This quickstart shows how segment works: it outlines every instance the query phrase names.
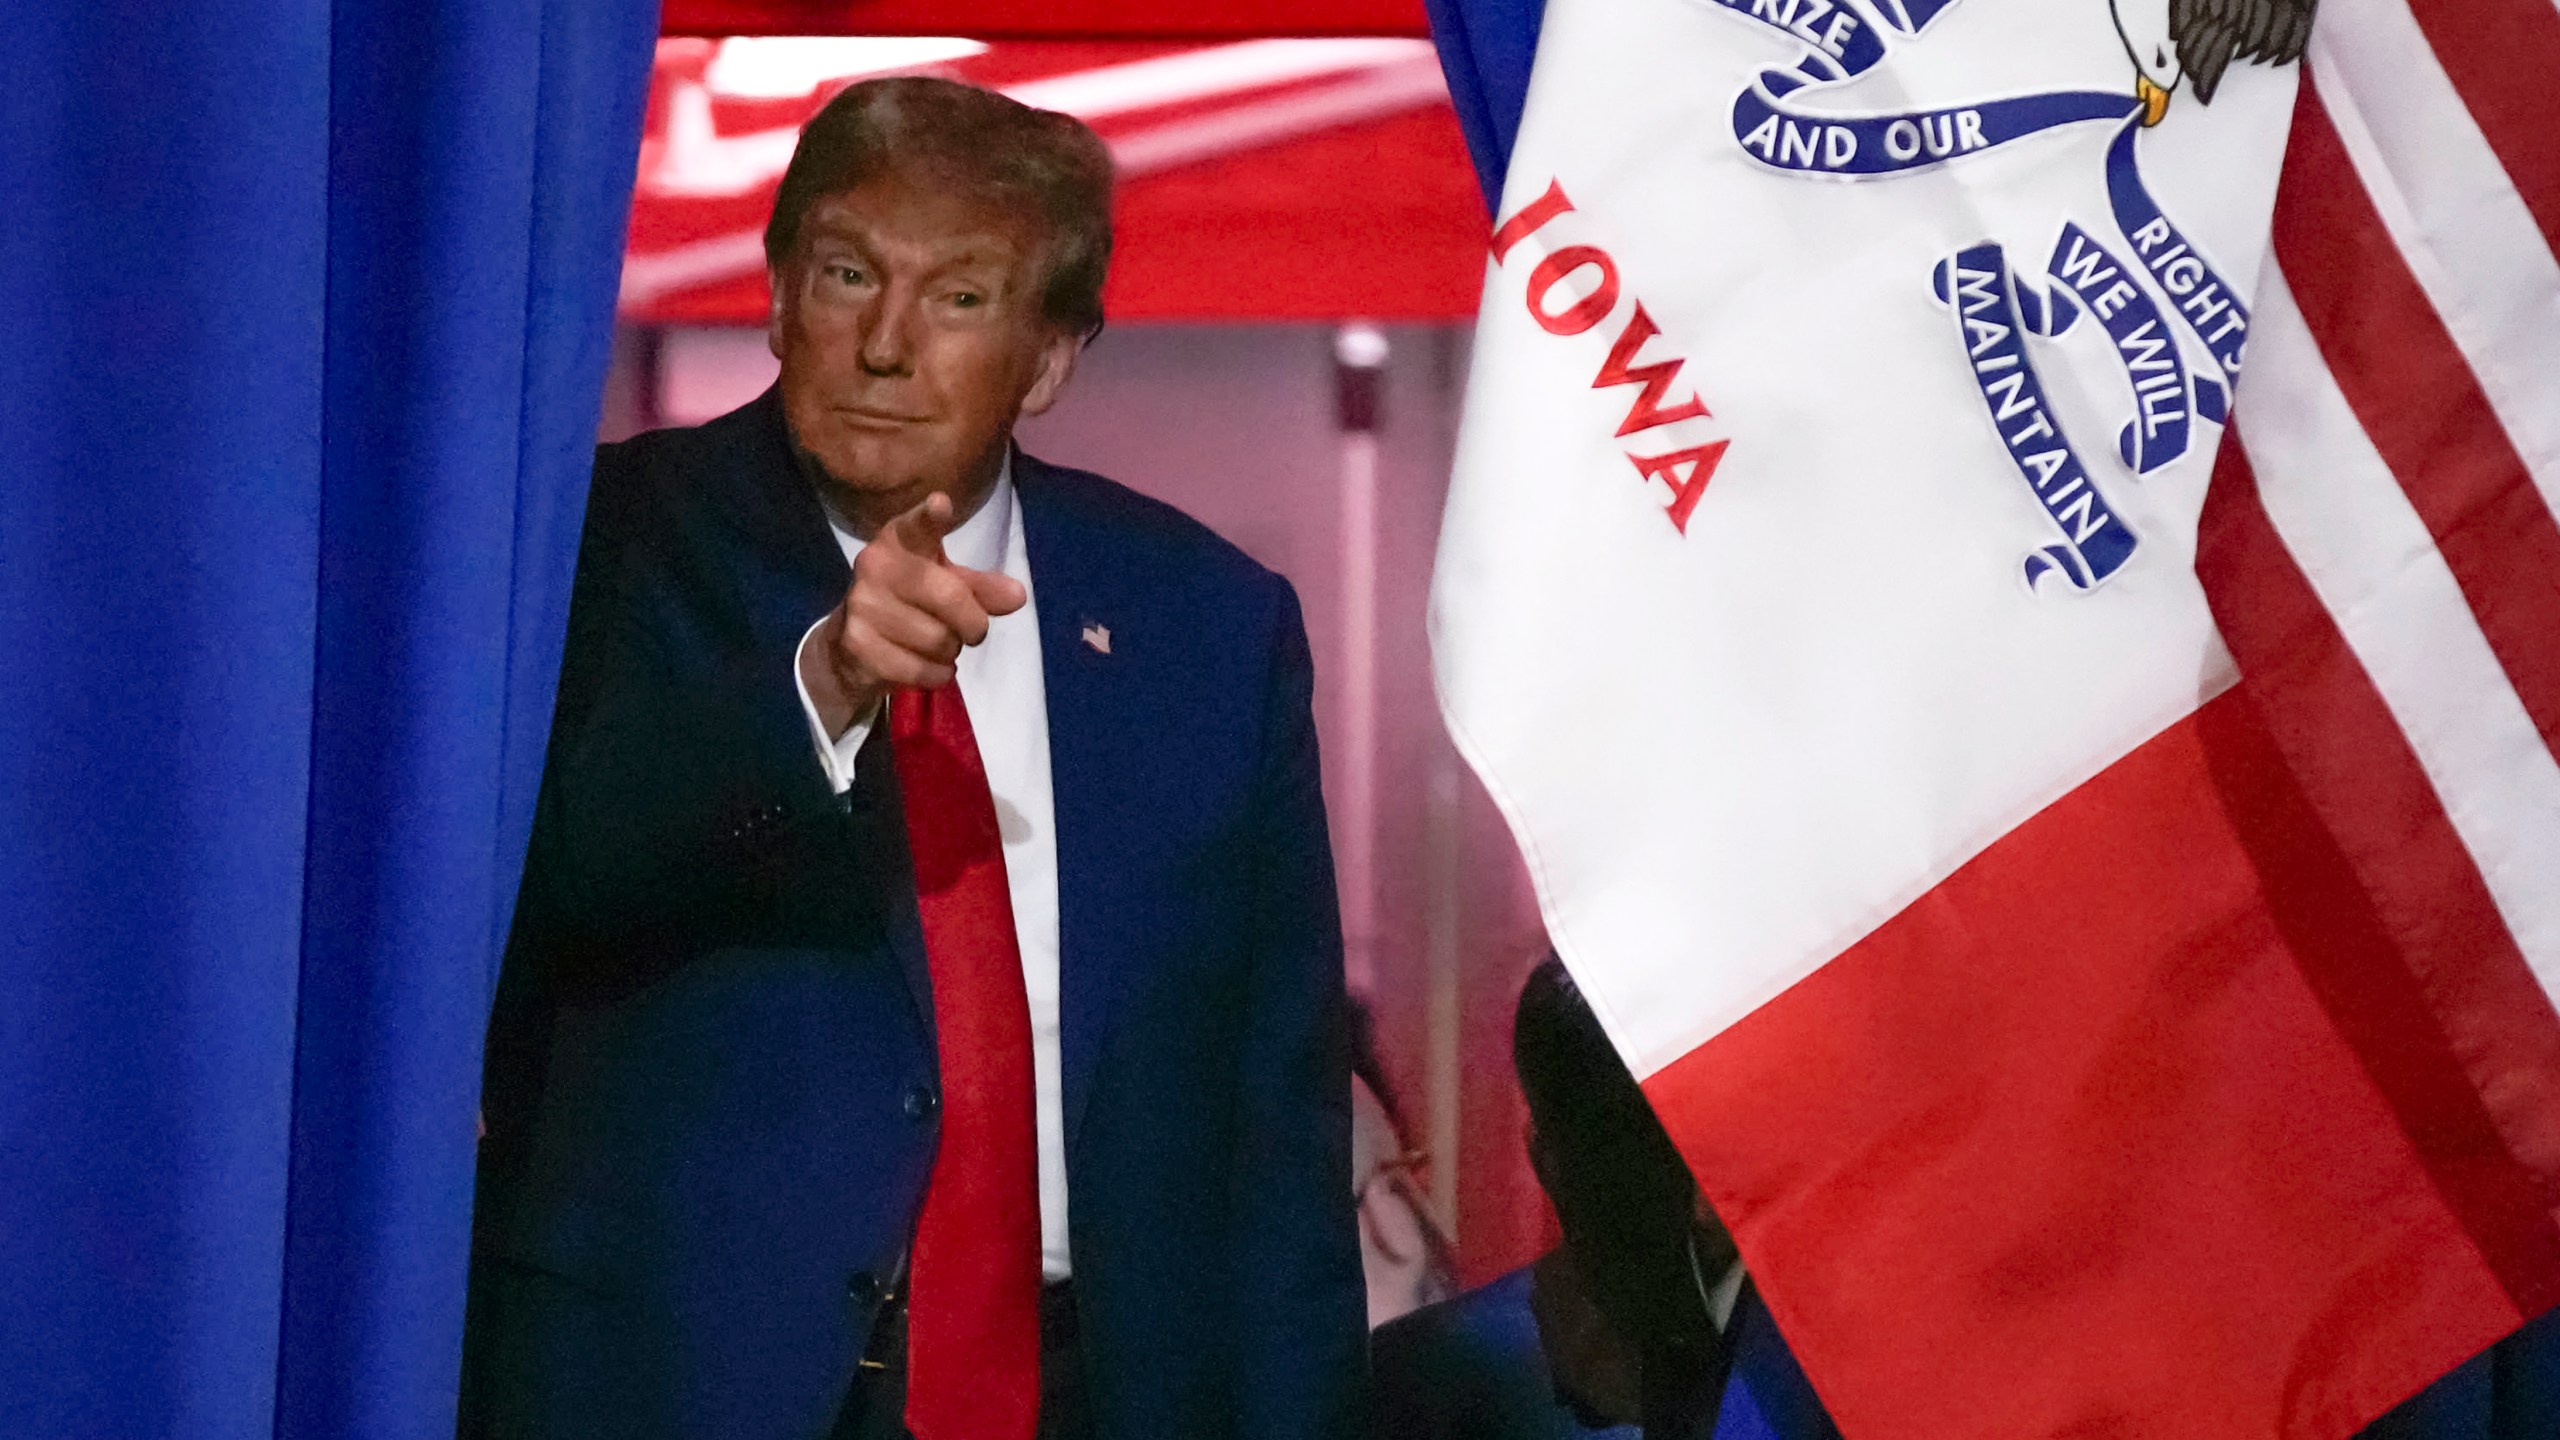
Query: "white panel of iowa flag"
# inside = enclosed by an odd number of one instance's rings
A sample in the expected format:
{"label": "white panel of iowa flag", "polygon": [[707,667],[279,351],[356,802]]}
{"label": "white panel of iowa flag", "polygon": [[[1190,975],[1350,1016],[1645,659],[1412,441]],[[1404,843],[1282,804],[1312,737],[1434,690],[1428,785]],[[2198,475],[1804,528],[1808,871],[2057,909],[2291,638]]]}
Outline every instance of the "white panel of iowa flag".
{"label": "white panel of iowa flag", "polygon": [[1558,945],[1738,1239],[1782,1328],[1847,1436],[2344,1436],[2560,1299],[2560,764],[2560,146],[2560,8],[2536,1],[2296,0],[1551,0],[1503,192],[1434,591],[1434,648],[1449,726],[1514,825]]}

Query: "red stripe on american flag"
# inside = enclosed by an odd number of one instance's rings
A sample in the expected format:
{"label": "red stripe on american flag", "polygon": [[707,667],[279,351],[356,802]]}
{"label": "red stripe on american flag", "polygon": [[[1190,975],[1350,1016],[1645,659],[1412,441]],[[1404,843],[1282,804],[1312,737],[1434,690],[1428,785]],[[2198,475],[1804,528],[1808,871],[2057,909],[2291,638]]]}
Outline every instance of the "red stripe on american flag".
{"label": "red stripe on american flag", "polygon": [[2469,364],[2400,253],[2306,73],[2299,90],[2292,136],[2273,218],[2273,248],[2306,323],[2345,399],[2436,541],[2484,635],[2547,746],[2560,754],[2560,530]]}
{"label": "red stripe on american flag", "polygon": [[2471,0],[2456,6],[2413,0],[2409,8],[2437,58],[2550,244],[2560,247],[2560,146],[2553,143],[2553,127],[2560,117],[2560,10],[2549,0]]}
{"label": "red stripe on american flag", "polygon": [[[2386,704],[2272,527],[2236,436],[2221,447],[2200,528],[2197,568],[2256,715],[2240,724],[2226,713],[2209,738],[2239,782],[2224,787],[2276,914],[2322,1003],[2396,1113],[2446,1200],[2525,1316],[2560,1303],[2560,1234],[2549,1211],[2550,1189],[2517,1152],[2551,1154],[2560,1106],[2560,1025]],[[2483,1096],[2500,1095],[2502,1116],[2493,1116]]]}

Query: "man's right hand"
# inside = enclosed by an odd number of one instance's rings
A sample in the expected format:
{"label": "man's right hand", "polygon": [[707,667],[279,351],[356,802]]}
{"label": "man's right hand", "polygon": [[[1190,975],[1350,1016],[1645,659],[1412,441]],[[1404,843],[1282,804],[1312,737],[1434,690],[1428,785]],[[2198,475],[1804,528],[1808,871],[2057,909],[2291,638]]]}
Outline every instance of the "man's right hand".
{"label": "man's right hand", "polygon": [[950,563],[941,545],[956,523],[951,499],[938,492],[881,528],[854,560],[853,580],[842,603],[823,620],[799,654],[800,675],[830,737],[840,737],[893,687],[934,689],[952,682],[960,649],[985,640],[992,617],[1012,614],[1028,602],[1022,583],[998,572],[973,570]]}

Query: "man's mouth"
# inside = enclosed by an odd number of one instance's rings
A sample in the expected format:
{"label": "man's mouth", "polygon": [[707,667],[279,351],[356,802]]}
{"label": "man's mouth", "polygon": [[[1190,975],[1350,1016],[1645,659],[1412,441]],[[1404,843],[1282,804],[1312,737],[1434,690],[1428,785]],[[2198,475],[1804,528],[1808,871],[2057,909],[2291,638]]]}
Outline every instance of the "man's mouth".
{"label": "man's mouth", "polygon": [[852,429],[879,431],[892,430],[925,423],[930,417],[868,407],[836,407],[834,412],[841,423]]}

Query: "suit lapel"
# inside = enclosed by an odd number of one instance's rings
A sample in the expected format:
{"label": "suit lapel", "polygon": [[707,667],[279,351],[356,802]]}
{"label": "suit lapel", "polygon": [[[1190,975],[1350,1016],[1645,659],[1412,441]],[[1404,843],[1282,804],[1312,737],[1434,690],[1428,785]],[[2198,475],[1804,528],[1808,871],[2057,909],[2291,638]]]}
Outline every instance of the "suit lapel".
{"label": "suit lapel", "polygon": [[1126,780],[1117,773],[1112,738],[1144,730],[1143,717],[1130,713],[1142,701],[1132,668],[1142,663],[1125,634],[1119,645],[1088,643],[1088,625],[1126,627],[1136,618],[1122,601],[1128,593],[1114,563],[1118,549],[1048,466],[1016,450],[1014,476],[1037,603],[1048,720],[1058,878],[1062,1107],[1071,1152],[1130,957],[1108,923],[1115,881],[1112,787]]}
{"label": "suit lapel", "polygon": [[717,453],[735,456],[731,502],[723,508],[742,531],[747,554],[759,558],[761,583],[748,587],[749,620],[759,652],[793,654],[808,626],[842,600],[851,573],[814,489],[794,457],[777,387],[717,424],[740,423],[743,443],[721,447]]}
{"label": "suit lapel", "polygon": [[[852,575],[816,493],[794,455],[777,388],[717,423],[743,426],[739,443],[717,447],[715,453],[735,457],[725,514],[740,528],[754,581],[744,587],[743,601],[755,651],[787,667],[809,625],[841,602]],[[875,881],[889,902],[885,927],[930,1048],[935,1044],[930,976],[905,842],[903,807],[885,724],[876,724],[856,759],[854,785],[838,802],[852,824],[883,852]],[[795,693],[784,730],[793,749],[804,753],[810,741]]]}
{"label": "suit lapel", "polygon": [[938,1065],[938,1038],[935,1024],[929,961],[925,947],[911,857],[907,847],[903,801],[885,719],[873,727],[857,756],[853,788],[843,798],[851,822],[868,845],[877,847],[879,864],[871,869],[879,892],[889,900],[883,926],[915,1008],[928,1055]]}

